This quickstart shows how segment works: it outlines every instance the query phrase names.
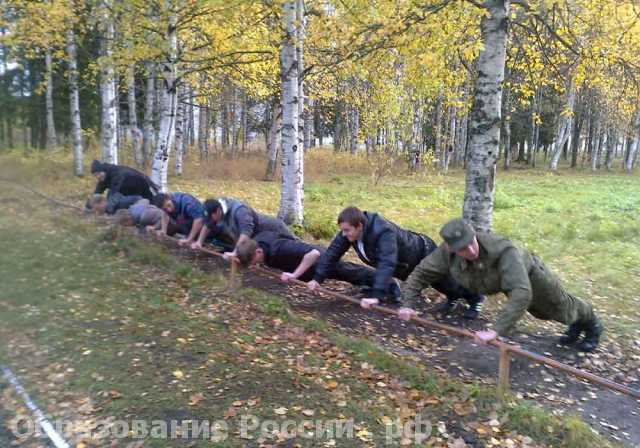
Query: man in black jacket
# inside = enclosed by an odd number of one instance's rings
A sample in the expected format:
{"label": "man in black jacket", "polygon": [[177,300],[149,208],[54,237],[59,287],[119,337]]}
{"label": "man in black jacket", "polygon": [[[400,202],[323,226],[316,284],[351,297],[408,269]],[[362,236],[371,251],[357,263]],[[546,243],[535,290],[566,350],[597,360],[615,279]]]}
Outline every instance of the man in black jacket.
{"label": "man in black jacket", "polygon": [[[271,231],[257,233],[253,238],[239,243],[236,250],[239,261],[245,267],[260,264],[283,271],[280,278],[285,283],[295,279],[303,281],[309,281],[313,279],[317,262],[326,249],[320,246],[314,245]],[[339,261],[332,265],[326,277],[357,285],[372,287],[375,279],[375,270],[363,265],[347,262]],[[385,297],[394,302],[398,302],[400,295],[399,285],[392,281],[387,289]]]}
{"label": "man in black jacket", "polygon": [[158,186],[146,175],[130,167],[115,165],[94,160],[91,166],[91,172],[98,180],[94,194],[101,194],[108,188],[106,213],[111,214],[115,212],[122,197],[131,196],[139,196],[146,199],[151,200],[158,190]]}
{"label": "man in black jacket", "polygon": [[[383,298],[393,277],[405,280],[421,260],[437,248],[435,242],[426,236],[403,229],[376,213],[364,212],[356,207],[347,207],[338,215],[338,223],[340,230],[318,262],[313,280],[308,283],[309,289],[314,290],[327,278],[331,268],[352,246],[361,261],[375,268],[375,279],[371,291],[370,298],[363,299],[361,303],[365,308]],[[477,317],[480,305],[484,297],[470,292],[463,288],[449,276],[431,286],[446,295],[448,304],[460,298],[464,298],[470,306],[464,313],[464,317],[470,319]]]}

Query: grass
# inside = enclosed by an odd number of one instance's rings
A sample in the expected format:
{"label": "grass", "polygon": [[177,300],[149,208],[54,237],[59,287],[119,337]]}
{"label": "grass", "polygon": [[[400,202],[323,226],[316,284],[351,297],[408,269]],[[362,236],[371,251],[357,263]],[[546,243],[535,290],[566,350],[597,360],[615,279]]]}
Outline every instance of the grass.
{"label": "grass", "polygon": [[[384,422],[406,412],[396,397],[405,397],[414,413],[418,402],[438,398],[426,408],[435,422],[452,418],[451,403],[474,401],[479,412],[467,418],[481,421],[496,409],[507,430],[533,438],[537,443],[570,448],[608,446],[577,418],[560,419],[529,403],[519,401],[496,407],[494,392],[481,385],[465,385],[438,376],[422,366],[395,356],[369,341],[345,337],[318,320],[293,314],[283,299],[255,290],[242,290],[233,297],[225,292],[226,282],[220,275],[208,275],[170,255],[163,247],[75,218],[9,188],[3,188],[3,213],[0,217],[0,262],[6,268],[0,307],[1,360],[15,367],[36,399],[52,406],[54,416],[80,419],[114,417],[153,420],[190,419],[228,422],[230,438],[216,446],[240,446],[248,441],[238,434],[240,416],[304,419],[303,409],[325,418],[352,418],[356,425],[354,439],[338,441],[339,446],[381,445],[384,441]],[[518,172],[499,175],[494,227],[537,252],[577,291],[588,294],[600,309],[611,314],[627,314],[616,325],[616,332],[637,331],[638,314],[629,306],[637,301],[637,280],[629,276],[636,268],[638,180],[618,175],[587,176],[583,174],[551,176]],[[327,238],[333,234],[333,219],[341,207],[352,202],[383,213],[401,225],[436,236],[438,227],[456,212],[462,197],[462,178],[458,172],[446,177],[428,174],[385,179],[380,187],[346,170],[327,174],[316,168],[307,187],[307,236]],[[66,158],[2,156],[0,175],[32,180],[36,188],[66,200],[82,202],[93,180],[68,178]],[[170,180],[175,186],[203,197],[222,193],[260,204],[259,210],[273,212],[277,203],[277,184],[249,181],[242,176],[204,181],[190,164],[184,178]],[[175,441],[153,440],[144,446],[174,446]],[[86,415],[77,410],[90,403],[92,411]],[[313,446],[315,441],[298,438],[302,446]],[[319,163],[328,155],[320,153],[315,160]],[[273,413],[286,407],[285,416]],[[195,441],[196,446],[213,446]],[[52,380],[61,375],[61,383]]]}

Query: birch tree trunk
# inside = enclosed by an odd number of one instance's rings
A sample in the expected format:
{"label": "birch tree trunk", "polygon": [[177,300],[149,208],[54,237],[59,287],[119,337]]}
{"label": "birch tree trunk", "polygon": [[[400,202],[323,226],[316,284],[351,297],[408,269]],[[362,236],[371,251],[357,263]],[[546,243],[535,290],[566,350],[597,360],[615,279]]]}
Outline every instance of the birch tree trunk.
{"label": "birch tree trunk", "polygon": [[277,216],[288,224],[303,224],[303,148],[299,146],[298,130],[300,117],[299,110],[298,87],[299,89],[298,78],[299,70],[297,58],[297,51],[298,39],[296,27],[297,10],[301,0],[294,0],[283,3],[283,22],[285,35],[282,43],[280,59],[281,67],[282,97],[283,116],[282,137],[283,154],[282,159],[282,181],[280,207]]}
{"label": "birch tree trunk", "polygon": [[186,121],[185,119],[184,88],[179,88],[178,90],[176,111],[175,128],[175,149],[176,153],[175,158],[174,174],[181,177],[183,169],[183,162],[185,141],[185,137],[184,133]]}
{"label": "birch tree trunk", "polygon": [[442,153],[442,133],[443,111],[443,101],[441,96],[439,96],[436,102],[435,120],[434,133],[434,161],[437,165],[441,163]]}
{"label": "birch tree trunk", "polygon": [[162,192],[167,192],[167,175],[170,150],[174,140],[175,124],[175,117],[177,102],[177,80],[175,63],[177,56],[177,18],[172,0],[165,0],[165,5],[169,13],[168,22],[165,34],[167,52],[163,55],[164,61],[160,64],[161,78],[160,104],[159,111],[160,118],[159,129],[151,171],[151,178],[159,187]]}
{"label": "birch tree trunk", "polygon": [[83,154],[81,129],[81,121],[79,101],[78,76],[77,59],[77,52],[73,27],[71,25],[66,33],[67,45],[68,66],[69,86],[70,113],[71,129],[73,146],[74,168],[74,174],[77,176],[83,176]]}
{"label": "birch tree trunk", "polygon": [[307,109],[304,114],[304,149],[306,150],[314,146],[315,146],[314,129],[314,105],[313,100],[307,98]]}
{"label": "birch tree trunk", "polygon": [[481,21],[481,33],[484,49],[479,56],[477,77],[473,104],[470,116],[469,141],[469,158],[467,164],[463,216],[477,231],[491,231],[495,186],[496,164],[499,150],[501,119],[502,93],[502,84],[504,76],[509,6],[509,0],[485,0],[484,5],[488,13]]}
{"label": "birch tree trunk", "polygon": [[101,13],[104,29],[101,41],[102,48],[101,77],[100,81],[102,117],[101,124],[102,161],[114,164],[118,164],[117,131],[116,88],[116,82],[113,58],[113,43],[115,36],[115,28],[112,10],[113,5],[111,0],[103,0],[101,9]]}
{"label": "birch tree trunk", "polygon": [[48,149],[55,148],[58,144],[57,135],[55,127],[54,114],[53,91],[53,67],[51,51],[49,48],[45,54],[46,78],[46,121],[47,125],[46,129],[47,137],[46,144]]}
{"label": "birch tree trunk", "polygon": [[303,153],[306,148],[304,139],[305,133],[305,115],[306,117],[305,106],[304,79],[304,52],[305,30],[304,0],[296,0],[296,54],[298,77],[297,76],[298,86],[298,142],[297,146]]}
{"label": "birch tree trunk", "polygon": [[612,169],[614,154],[618,141],[618,137],[612,129],[608,132],[607,145],[607,149],[605,157],[605,165],[608,172]]}
{"label": "birch tree trunk", "polygon": [[144,163],[144,159],[142,151],[142,142],[143,138],[142,133],[138,125],[137,114],[135,79],[135,67],[132,63],[127,70],[127,99],[128,105],[129,125],[132,142],[134,159],[137,166],[141,167]]}
{"label": "birch tree trunk", "polygon": [[143,130],[143,164],[146,165],[151,156],[152,150],[155,144],[154,110],[155,96],[155,64],[149,61],[146,65],[147,77],[145,91],[145,104]]}
{"label": "birch tree trunk", "polygon": [[553,145],[552,155],[550,163],[550,168],[552,172],[557,172],[558,163],[562,154],[564,145],[566,144],[571,134],[573,118],[573,112],[576,92],[572,83],[567,93],[567,100],[565,108],[561,114],[557,132]]}
{"label": "birch tree trunk", "polygon": [[359,109],[355,106],[351,106],[349,109],[350,118],[349,123],[349,131],[350,139],[349,146],[351,154],[356,154],[358,151],[359,122]]}
{"label": "birch tree trunk", "polygon": [[633,134],[631,143],[627,157],[625,165],[625,169],[627,173],[631,174],[634,167],[634,163],[640,142],[640,107],[636,113],[636,114],[632,130]]}
{"label": "birch tree trunk", "polygon": [[209,107],[201,105],[198,110],[198,125],[199,129],[198,136],[198,145],[200,152],[200,156],[201,160],[207,160],[209,152],[209,125],[208,121],[209,115]]}
{"label": "birch tree trunk", "polygon": [[281,103],[278,101],[273,107],[270,127],[268,132],[267,141],[268,164],[265,176],[266,180],[270,181],[274,179],[275,175],[279,150],[281,139],[280,139],[282,123],[282,110]]}

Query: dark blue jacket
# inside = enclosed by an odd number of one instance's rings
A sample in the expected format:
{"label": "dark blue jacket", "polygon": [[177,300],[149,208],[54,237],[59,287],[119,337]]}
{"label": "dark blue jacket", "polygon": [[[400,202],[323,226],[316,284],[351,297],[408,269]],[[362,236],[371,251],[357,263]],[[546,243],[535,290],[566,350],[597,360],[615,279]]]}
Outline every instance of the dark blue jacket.
{"label": "dark blue jacket", "polygon": [[201,202],[190,194],[177,192],[170,194],[171,200],[174,205],[175,209],[169,216],[174,219],[179,227],[184,230],[191,229],[194,220],[205,217],[204,210]]}
{"label": "dark blue jacket", "polygon": [[362,235],[363,253],[359,250],[357,242],[352,244],[338,231],[327,250],[319,259],[314,280],[321,282],[327,278],[331,266],[336,263],[352,246],[362,262],[376,268],[375,279],[373,287],[373,297],[378,298],[384,297],[391,279],[395,277],[405,280],[408,276],[424,257],[437,247],[433,241],[423,235],[403,229],[378,214],[364,211],[365,221]]}

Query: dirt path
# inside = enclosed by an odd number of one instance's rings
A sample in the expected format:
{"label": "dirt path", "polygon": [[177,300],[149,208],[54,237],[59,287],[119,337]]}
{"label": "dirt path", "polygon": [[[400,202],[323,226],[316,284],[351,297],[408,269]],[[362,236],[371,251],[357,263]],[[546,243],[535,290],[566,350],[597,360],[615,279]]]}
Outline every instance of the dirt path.
{"label": "dirt path", "polygon": [[[299,287],[288,287],[268,277],[253,272],[243,276],[243,286],[262,289],[286,297],[293,309],[319,318],[346,333],[372,339],[393,352],[429,363],[435,369],[458,378],[465,382],[480,382],[494,385],[497,377],[498,351],[490,347],[481,347],[468,340],[463,340],[400,321],[394,318],[363,310],[355,306],[329,298],[316,296]],[[633,447],[640,447],[640,401],[624,395],[588,384],[565,374],[516,357],[511,363],[511,384],[513,393],[524,399],[532,400],[559,414],[579,414],[598,431],[611,439]],[[614,341],[605,340],[596,352],[586,356],[556,343],[558,327],[544,325],[534,336],[522,333],[513,340],[526,349],[549,356],[560,361],[615,380],[636,388],[640,388],[638,365],[640,358],[640,349],[623,349]],[[221,261],[173,248],[172,253],[193,261],[206,271],[228,269]],[[472,322],[464,321],[459,314],[444,318],[444,322],[474,330],[481,329],[491,317],[484,312],[482,318]],[[343,284],[332,283],[330,287],[348,292],[357,292]]]}

